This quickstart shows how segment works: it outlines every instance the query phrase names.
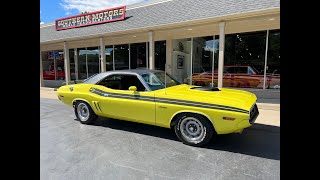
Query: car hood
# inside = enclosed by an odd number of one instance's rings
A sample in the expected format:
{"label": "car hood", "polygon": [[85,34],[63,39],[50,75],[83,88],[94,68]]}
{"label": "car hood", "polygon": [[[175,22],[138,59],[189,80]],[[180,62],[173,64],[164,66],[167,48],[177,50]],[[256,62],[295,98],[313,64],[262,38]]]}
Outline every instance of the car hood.
{"label": "car hood", "polygon": [[155,96],[173,99],[189,101],[204,103],[221,105],[224,106],[228,106],[232,107],[239,108],[249,111],[253,104],[256,102],[257,98],[255,94],[246,91],[226,88],[218,88],[204,87],[194,86],[183,84],[174,86],[164,89],[158,91]]}

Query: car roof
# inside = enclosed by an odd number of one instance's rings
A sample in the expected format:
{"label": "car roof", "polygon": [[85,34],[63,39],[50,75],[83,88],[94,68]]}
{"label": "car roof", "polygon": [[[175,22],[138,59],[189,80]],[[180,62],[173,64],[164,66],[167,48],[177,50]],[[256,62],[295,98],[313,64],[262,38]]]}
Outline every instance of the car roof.
{"label": "car roof", "polygon": [[93,77],[89,78],[82,83],[89,84],[95,84],[107,76],[114,74],[126,74],[141,75],[147,73],[164,72],[160,70],[152,70],[145,68],[136,68],[138,69],[124,70],[119,70],[103,72],[95,75]]}
{"label": "car roof", "polygon": [[106,73],[110,72],[111,73],[118,73],[116,72],[127,73],[125,72],[129,73],[133,73],[142,74],[152,72],[161,72],[161,70],[153,70],[145,68],[136,68],[138,69],[124,70],[119,70],[104,72]]}

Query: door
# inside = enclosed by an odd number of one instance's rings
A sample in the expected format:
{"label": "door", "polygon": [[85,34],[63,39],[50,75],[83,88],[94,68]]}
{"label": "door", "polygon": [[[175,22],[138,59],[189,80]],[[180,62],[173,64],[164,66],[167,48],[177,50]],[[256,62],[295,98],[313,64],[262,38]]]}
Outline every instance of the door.
{"label": "door", "polygon": [[[101,107],[101,111],[108,117],[125,120],[138,122],[148,124],[155,125],[155,110],[154,93],[147,90],[140,80],[136,75],[120,74],[114,74],[108,76],[96,85],[94,87],[103,91],[104,91],[105,95],[101,97],[101,99],[99,103]],[[129,86],[137,86],[137,92],[129,91]]]}

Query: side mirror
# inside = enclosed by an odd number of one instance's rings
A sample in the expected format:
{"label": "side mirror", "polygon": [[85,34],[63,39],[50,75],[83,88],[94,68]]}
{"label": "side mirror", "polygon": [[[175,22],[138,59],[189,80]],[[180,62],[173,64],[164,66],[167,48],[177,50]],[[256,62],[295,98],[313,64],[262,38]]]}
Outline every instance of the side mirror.
{"label": "side mirror", "polygon": [[131,86],[130,85],[129,90],[135,92],[137,91],[137,87],[135,86]]}

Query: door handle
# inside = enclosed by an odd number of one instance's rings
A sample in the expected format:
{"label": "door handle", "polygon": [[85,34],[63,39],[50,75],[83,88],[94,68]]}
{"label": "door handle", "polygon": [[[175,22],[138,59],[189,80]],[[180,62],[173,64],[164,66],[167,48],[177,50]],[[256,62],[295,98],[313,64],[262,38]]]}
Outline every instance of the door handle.
{"label": "door handle", "polygon": [[159,106],[159,108],[167,109],[166,108],[168,107],[164,106]]}

